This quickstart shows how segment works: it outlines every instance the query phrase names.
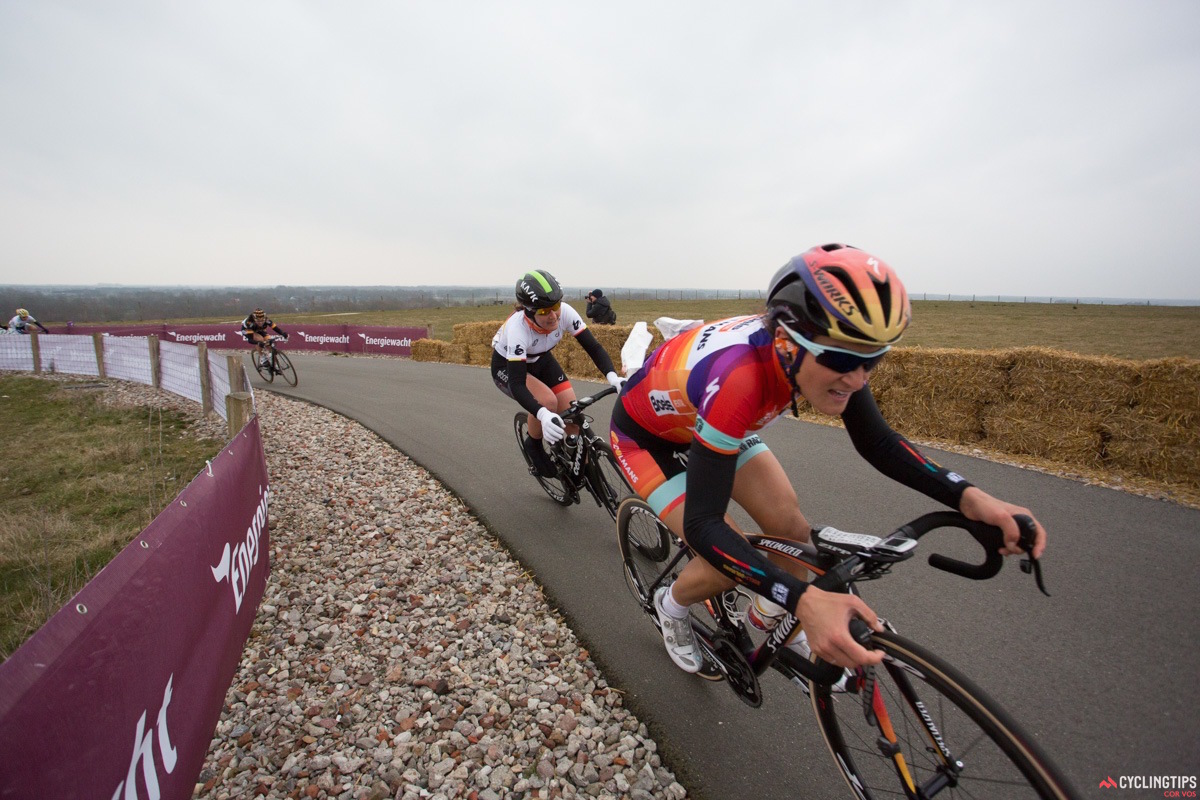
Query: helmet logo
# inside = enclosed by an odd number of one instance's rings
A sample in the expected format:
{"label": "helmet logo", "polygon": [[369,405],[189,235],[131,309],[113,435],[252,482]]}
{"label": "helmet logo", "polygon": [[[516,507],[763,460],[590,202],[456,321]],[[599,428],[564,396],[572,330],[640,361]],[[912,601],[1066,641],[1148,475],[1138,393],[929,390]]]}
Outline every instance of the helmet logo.
{"label": "helmet logo", "polygon": [[845,317],[849,318],[854,316],[856,311],[854,304],[834,283],[827,274],[825,270],[821,269],[816,271],[814,276],[825,294],[838,308]]}
{"label": "helmet logo", "polygon": [[872,257],[867,260],[868,264],[874,273],[878,276],[882,278],[882,273],[881,275],[879,261],[873,257]]}

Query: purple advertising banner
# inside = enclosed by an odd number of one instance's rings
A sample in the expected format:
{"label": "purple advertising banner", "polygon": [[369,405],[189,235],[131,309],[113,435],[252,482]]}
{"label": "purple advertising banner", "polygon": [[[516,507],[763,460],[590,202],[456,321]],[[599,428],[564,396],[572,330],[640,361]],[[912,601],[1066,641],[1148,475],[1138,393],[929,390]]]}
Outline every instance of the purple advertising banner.
{"label": "purple advertising banner", "polygon": [[[411,355],[412,342],[430,335],[428,327],[395,327],[336,324],[289,325],[279,324],[290,336],[284,347],[288,349],[377,354],[407,357]],[[202,325],[175,325],[51,326],[51,333],[87,334],[102,333],[115,336],[135,336],[158,335],[162,340],[190,344],[204,342],[211,348],[233,348],[249,346],[239,332],[239,325],[206,324]]]}
{"label": "purple advertising banner", "polygon": [[0,798],[180,798],[191,797],[266,583],[269,561],[267,518],[269,486],[258,421],[256,416],[150,525],[0,667]]}

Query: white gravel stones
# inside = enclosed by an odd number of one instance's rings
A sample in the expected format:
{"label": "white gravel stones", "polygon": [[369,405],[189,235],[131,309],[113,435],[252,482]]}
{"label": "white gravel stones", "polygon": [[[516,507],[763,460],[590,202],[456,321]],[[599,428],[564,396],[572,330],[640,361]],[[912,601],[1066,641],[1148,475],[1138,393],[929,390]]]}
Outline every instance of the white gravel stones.
{"label": "white gravel stones", "polygon": [[454,496],[409,459],[360,425],[320,408],[259,391],[257,398],[273,491],[270,513],[272,572],[194,796],[219,800],[236,797],[369,799],[464,798],[499,800],[510,798],[686,798],[686,792],[663,766],[645,728],[622,704],[538,586]]}

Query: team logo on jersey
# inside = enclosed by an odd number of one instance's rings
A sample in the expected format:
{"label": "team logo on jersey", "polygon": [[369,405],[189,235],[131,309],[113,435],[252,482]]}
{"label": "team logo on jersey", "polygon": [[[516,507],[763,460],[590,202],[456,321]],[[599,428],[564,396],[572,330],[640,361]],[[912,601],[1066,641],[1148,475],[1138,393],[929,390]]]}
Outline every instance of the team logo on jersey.
{"label": "team logo on jersey", "polygon": [[517,356],[523,355],[525,351],[520,344],[516,344],[513,350],[513,354]]}
{"label": "team logo on jersey", "polygon": [[581,320],[577,319],[572,323],[572,329],[576,331],[580,330],[581,324]]}
{"label": "team logo on jersey", "polygon": [[653,390],[648,393],[648,399],[652,409],[656,415],[661,416],[682,413],[681,409],[687,408],[677,390]]}

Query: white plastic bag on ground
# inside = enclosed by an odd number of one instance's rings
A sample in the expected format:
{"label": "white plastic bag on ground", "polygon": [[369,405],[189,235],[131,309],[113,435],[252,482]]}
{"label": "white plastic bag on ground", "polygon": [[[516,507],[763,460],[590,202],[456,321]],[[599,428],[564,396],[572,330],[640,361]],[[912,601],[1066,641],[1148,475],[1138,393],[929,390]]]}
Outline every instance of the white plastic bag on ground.
{"label": "white plastic bag on ground", "polygon": [[662,334],[664,338],[668,340],[676,336],[685,331],[693,329],[704,324],[704,320],[680,320],[664,316],[655,320],[654,324]]}
{"label": "white plastic bag on ground", "polygon": [[640,367],[644,361],[647,349],[653,340],[652,335],[644,321],[638,321],[634,325],[628,337],[621,350],[621,365],[622,373],[627,376]]}

